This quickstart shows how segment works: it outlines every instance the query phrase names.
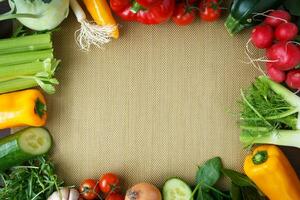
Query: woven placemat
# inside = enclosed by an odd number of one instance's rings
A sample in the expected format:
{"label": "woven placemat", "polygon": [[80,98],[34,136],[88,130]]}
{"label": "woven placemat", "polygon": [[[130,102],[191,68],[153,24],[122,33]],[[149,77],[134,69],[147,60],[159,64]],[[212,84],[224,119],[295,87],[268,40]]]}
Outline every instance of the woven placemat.
{"label": "woven placemat", "polygon": [[240,170],[244,153],[238,139],[237,112],[240,89],[248,85],[258,73],[254,68],[240,61],[247,61],[244,54],[245,44],[249,36],[247,31],[234,37],[229,36],[223,25],[224,20],[214,23],[196,22],[188,27],[179,27],[171,23],[154,26],[148,26],[135,23],[122,23],[121,38],[107,45],[104,50],[94,49],[87,53],[79,51],[74,40],[74,32],[80,26],[72,16],[62,26],[61,30],[54,35],[56,57],[63,59],[57,75],[61,83],[56,94],[48,97],[49,111],[49,127],[55,139],[55,147],[53,151],[53,158],[57,166],[59,174],[70,184],[78,183],[84,178],[97,178],[101,173],[112,171],[119,174],[130,184],[141,181],[148,181],[161,186],[169,176],[179,176],[191,183],[193,182],[197,165],[214,156],[221,156],[226,166]]}

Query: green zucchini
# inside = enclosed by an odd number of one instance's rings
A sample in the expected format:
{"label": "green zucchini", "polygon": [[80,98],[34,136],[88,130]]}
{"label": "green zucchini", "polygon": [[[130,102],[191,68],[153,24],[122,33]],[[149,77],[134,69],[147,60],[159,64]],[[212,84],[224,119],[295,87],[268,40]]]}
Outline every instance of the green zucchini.
{"label": "green zucchini", "polygon": [[37,127],[31,127],[22,130],[10,135],[0,139],[0,171],[2,171],[36,157],[40,155],[46,154],[50,149],[52,145],[52,138],[49,132],[45,128]]}
{"label": "green zucchini", "polygon": [[231,35],[233,35],[239,32],[244,29],[255,25],[261,22],[261,16],[257,16],[254,20],[253,16],[257,13],[261,13],[265,12],[269,10],[278,8],[283,2],[283,0],[233,0],[233,1],[230,8],[230,13],[226,20],[225,24],[226,28]]}
{"label": "green zucchini", "polygon": [[164,185],[163,188],[163,199],[166,200],[193,200],[191,188],[182,180],[178,178],[172,178],[168,180],[167,180]]}

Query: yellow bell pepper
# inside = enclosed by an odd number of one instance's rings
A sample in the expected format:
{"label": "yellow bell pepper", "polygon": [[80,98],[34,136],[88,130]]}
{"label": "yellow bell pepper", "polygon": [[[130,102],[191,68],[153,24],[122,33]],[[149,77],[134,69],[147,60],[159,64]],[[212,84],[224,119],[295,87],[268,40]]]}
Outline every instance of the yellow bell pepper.
{"label": "yellow bell pepper", "polygon": [[84,3],[88,11],[97,24],[101,26],[110,25],[108,26],[113,26],[114,29],[112,33],[112,37],[116,39],[120,38],[119,37],[119,30],[115,20],[111,12],[111,10],[107,2],[107,0],[83,0]]}
{"label": "yellow bell pepper", "polygon": [[46,110],[46,102],[44,97],[41,92],[35,89],[31,89],[29,90],[19,91],[0,95],[0,129],[10,128],[29,125],[30,126],[44,126],[46,122],[47,117]]}
{"label": "yellow bell pepper", "polygon": [[270,200],[300,200],[300,182],[295,171],[282,151],[277,146],[273,145],[263,145],[256,148],[251,155],[248,155],[245,160],[244,166],[244,170],[246,174],[258,187]]}

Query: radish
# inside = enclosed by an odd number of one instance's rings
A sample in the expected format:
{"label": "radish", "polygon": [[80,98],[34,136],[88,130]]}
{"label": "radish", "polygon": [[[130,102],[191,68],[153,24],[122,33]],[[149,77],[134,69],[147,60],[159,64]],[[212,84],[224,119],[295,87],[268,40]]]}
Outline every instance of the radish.
{"label": "radish", "polygon": [[269,62],[272,62],[274,67],[284,71],[292,69],[296,66],[300,64],[300,50],[297,45],[294,44],[289,42],[279,42],[275,44],[274,44],[266,51],[266,55],[269,60]]}
{"label": "radish", "polygon": [[291,19],[291,15],[287,12],[283,10],[277,10],[273,11],[268,15],[264,21],[264,23],[274,27],[276,27],[280,24],[284,22],[289,22]]}
{"label": "radish", "polygon": [[269,63],[271,62],[267,63],[266,64],[267,73],[270,79],[276,82],[280,83],[285,81],[286,79],[286,75],[284,71],[282,71],[277,68],[273,66],[273,63]]}
{"label": "radish", "polygon": [[295,89],[300,89],[300,70],[298,69],[296,70],[292,70],[288,72],[287,76],[286,83],[290,88]]}
{"label": "radish", "polygon": [[272,27],[268,25],[258,25],[260,26],[256,26],[252,31],[251,36],[251,40],[254,46],[258,48],[265,49],[263,48],[268,48],[272,45],[274,36]]}
{"label": "radish", "polygon": [[296,38],[298,33],[298,27],[293,23],[287,22],[289,23],[282,23],[276,27],[275,32],[275,38],[280,41],[287,41],[292,40]]}

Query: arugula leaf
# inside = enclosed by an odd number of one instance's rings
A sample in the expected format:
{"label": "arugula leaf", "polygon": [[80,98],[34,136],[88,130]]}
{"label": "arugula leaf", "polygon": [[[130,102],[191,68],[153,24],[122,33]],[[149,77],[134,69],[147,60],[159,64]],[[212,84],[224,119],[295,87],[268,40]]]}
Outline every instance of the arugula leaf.
{"label": "arugula leaf", "polygon": [[244,187],[253,186],[251,187],[256,187],[256,185],[245,175],[230,169],[224,169],[226,168],[222,169],[223,174],[231,179],[232,183],[236,185],[237,186]]}
{"label": "arugula leaf", "polygon": [[26,162],[24,166],[16,166],[0,174],[0,178],[2,183],[0,189],[0,200],[24,200],[44,200],[48,198],[54,191],[58,190],[59,187],[63,185],[63,181],[61,181],[55,173],[55,169],[53,163],[45,157],[39,157],[35,159]]}
{"label": "arugula leaf", "polygon": [[285,0],[284,3],[285,8],[288,9],[291,14],[296,16],[300,16],[300,0]]}
{"label": "arugula leaf", "polygon": [[[216,183],[220,178],[222,174],[221,171],[222,167],[222,162],[220,157],[216,157],[207,161],[200,167],[198,167],[198,170],[196,176],[196,183],[202,183],[206,185],[211,186],[215,185]],[[204,189],[208,190],[208,188],[206,187],[201,187]]]}

